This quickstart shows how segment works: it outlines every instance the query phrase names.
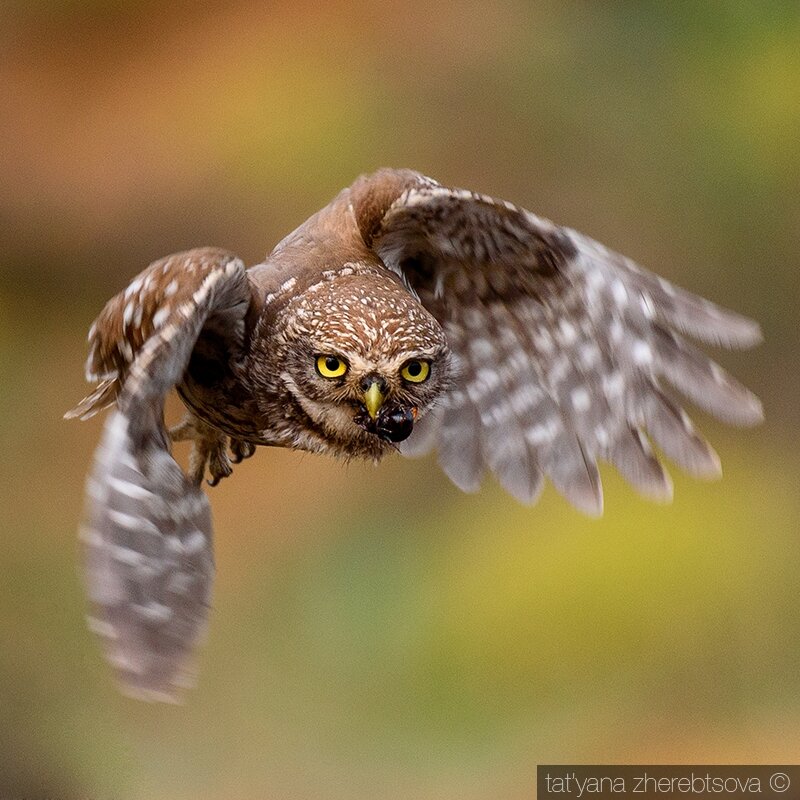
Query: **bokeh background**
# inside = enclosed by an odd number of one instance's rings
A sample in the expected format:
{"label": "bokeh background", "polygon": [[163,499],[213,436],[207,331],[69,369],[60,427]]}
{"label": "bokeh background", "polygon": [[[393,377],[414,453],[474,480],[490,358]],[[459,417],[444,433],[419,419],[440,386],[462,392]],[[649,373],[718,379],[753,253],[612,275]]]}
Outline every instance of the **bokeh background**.
{"label": "bokeh background", "polygon": [[[6,2],[0,10],[0,796],[35,798],[394,798],[483,800],[534,796],[536,763],[668,762],[792,762],[800,750],[800,342],[797,311],[800,298],[800,8],[796,2],[604,3],[518,2],[235,2],[208,4],[137,2]],[[676,501],[667,507],[645,503],[606,468],[606,515],[600,522],[586,519],[548,488],[537,508],[523,508],[488,480],[480,495],[462,495],[440,474],[433,459],[348,467],[317,457],[264,450],[213,491],[218,573],[210,638],[200,657],[201,682],[182,707],[150,706],[121,697],[86,626],[75,550],[83,481],[102,422],[64,422],[60,415],[84,394],[85,331],[104,302],[153,258],[198,244],[220,244],[254,264],[282,237],[361,173],[383,165],[415,167],[443,181],[507,198],[594,236],[671,279],[761,321],[766,343],[750,353],[722,353],[719,359],[764,398],[767,423],[753,430],[732,430],[694,414],[721,454],[726,473],[722,482],[696,483],[676,473]]]}

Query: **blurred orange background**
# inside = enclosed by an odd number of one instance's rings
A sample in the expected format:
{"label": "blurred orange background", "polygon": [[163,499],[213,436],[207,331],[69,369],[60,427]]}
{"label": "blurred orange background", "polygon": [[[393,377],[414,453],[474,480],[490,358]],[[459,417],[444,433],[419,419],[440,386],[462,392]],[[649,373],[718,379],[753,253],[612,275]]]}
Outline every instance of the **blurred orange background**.
{"label": "blurred orange background", "polygon": [[[536,763],[792,762],[800,749],[800,336],[798,332],[800,225],[800,9],[795,2],[622,3],[293,3],[11,2],[0,4],[0,542],[0,796],[78,798],[392,798],[483,800],[534,796]],[[264,450],[213,491],[218,576],[209,640],[200,657],[201,681],[182,707],[149,706],[121,697],[86,625],[75,545],[84,478],[102,423],[62,422],[61,414],[82,396],[86,329],[106,300],[155,257],[205,243],[231,248],[251,264],[361,172],[384,165],[414,167],[446,183],[506,198],[593,236],[685,287],[760,320],[766,342],[752,353],[720,354],[721,361],[763,397],[768,422],[755,430],[732,430],[693,414],[723,457],[724,480],[700,484],[678,474],[672,506],[646,504],[606,468],[606,517],[586,520],[549,488],[536,508],[523,508],[488,481],[480,495],[461,495],[429,459],[347,467],[313,456]]]}

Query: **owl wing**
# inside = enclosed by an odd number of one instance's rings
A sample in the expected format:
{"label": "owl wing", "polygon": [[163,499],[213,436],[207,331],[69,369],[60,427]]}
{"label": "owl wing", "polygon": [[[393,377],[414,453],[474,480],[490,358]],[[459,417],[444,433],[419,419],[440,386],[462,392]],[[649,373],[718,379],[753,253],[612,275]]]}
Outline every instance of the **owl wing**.
{"label": "owl wing", "polygon": [[108,656],[128,693],[148,699],[171,700],[181,686],[191,683],[189,655],[204,630],[209,607],[213,574],[212,529],[208,500],[172,458],[163,416],[165,397],[182,376],[199,337],[224,339],[228,352],[235,353],[244,336],[244,318],[250,302],[249,284],[242,262],[224,251],[207,248],[177,254],[153,263],[106,305],[90,331],[87,377],[101,382],[98,388],[66,416],[85,418],[116,401],[116,409],[108,416],[87,484],[87,497],[82,536],[85,547],[86,580],[90,602],[90,626],[102,636]]}
{"label": "owl wing", "polygon": [[609,461],[643,494],[660,500],[671,497],[671,481],[650,446],[650,439],[671,459],[695,476],[718,475],[719,459],[663,384],[667,383],[713,415],[731,424],[750,425],[763,418],[759,400],[684,337],[729,347],[747,347],[761,340],[758,324],[676,287],[578,232],[558,226],[509,203],[464,190],[449,189],[414,173],[387,172],[354,187],[354,209],[365,241],[443,324],[461,375],[436,409],[424,418],[404,449],[409,454],[437,446],[442,467],[455,484],[467,491],[476,490],[487,467],[514,496],[531,503],[538,497],[545,474],[568,500],[588,514],[602,513],[602,492],[597,460]]}

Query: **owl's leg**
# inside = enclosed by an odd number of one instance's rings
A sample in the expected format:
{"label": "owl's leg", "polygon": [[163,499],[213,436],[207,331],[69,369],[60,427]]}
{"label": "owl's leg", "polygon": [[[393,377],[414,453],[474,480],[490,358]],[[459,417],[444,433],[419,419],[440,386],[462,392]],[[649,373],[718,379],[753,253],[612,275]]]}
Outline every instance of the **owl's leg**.
{"label": "owl's leg", "polygon": [[[169,436],[173,442],[184,441],[192,441],[192,447],[189,458],[189,477],[198,487],[203,479],[207,468],[210,475],[209,485],[216,486],[222,478],[229,476],[232,472],[231,460],[228,454],[229,436],[207,425],[190,412],[184,418],[180,423],[169,430]],[[239,461],[238,452],[234,449],[234,458]]]}

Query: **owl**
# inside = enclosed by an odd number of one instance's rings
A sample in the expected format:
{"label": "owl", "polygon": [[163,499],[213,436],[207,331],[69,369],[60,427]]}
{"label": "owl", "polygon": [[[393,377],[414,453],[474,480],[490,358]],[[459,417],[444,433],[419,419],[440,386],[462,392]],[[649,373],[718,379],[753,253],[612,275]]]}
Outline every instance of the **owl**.
{"label": "owl", "polygon": [[[759,422],[763,413],[756,397],[688,341],[688,337],[716,345],[746,348],[761,339],[757,324],[677,287],[593,240],[502,200],[446,186],[410,170],[384,169],[359,179],[277,245],[264,262],[249,268],[231,253],[207,246],[156,260],[105,306],[90,330],[87,378],[98,387],[66,416],[84,419],[111,405],[90,473],[82,534],[91,626],[100,635],[126,692],[151,700],[173,700],[194,677],[192,652],[206,627],[214,568],[209,504],[201,487],[206,474],[213,486],[261,444],[375,461],[394,451],[413,456],[435,448],[443,470],[461,490],[476,491],[487,469],[516,499],[533,504],[546,477],[571,504],[593,516],[603,510],[598,460],[609,462],[642,494],[659,500],[671,497],[671,482],[651,444],[693,476],[717,476],[720,461],[679,404],[674,389],[723,421],[743,426]],[[188,410],[182,422],[169,431],[164,422],[165,397],[175,388]],[[172,459],[172,441],[192,441],[187,473]]]}

